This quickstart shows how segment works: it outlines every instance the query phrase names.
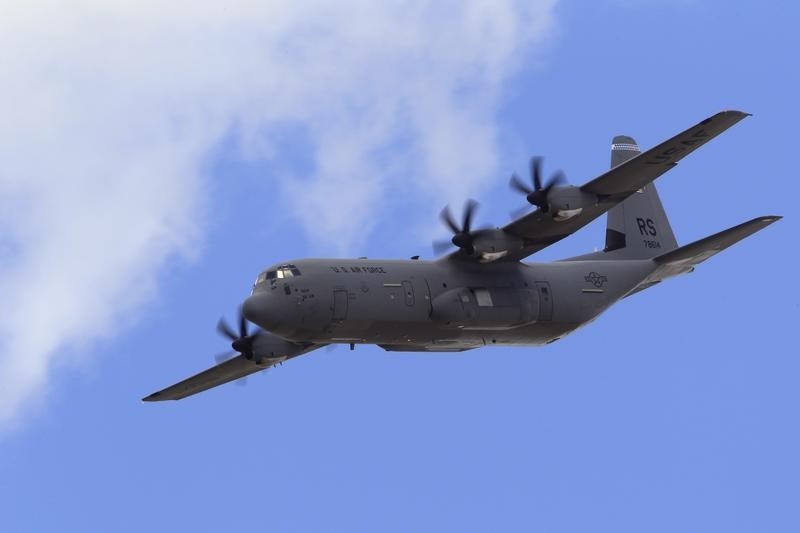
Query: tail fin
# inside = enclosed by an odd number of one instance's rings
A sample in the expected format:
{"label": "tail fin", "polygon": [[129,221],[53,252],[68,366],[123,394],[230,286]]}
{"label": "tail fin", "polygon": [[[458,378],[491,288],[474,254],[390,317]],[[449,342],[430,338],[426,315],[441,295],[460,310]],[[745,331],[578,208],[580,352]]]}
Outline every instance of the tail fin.
{"label": "tail fin", "polygon": [[[644,259],[656,257],[677,248],[678,245],[660,200],[654,184],[650,183],[610,210],[607,216],[606,243],[604,251],[620,259]],[[612,142],[611,157],[611,169],[640,154],[640,150],[635,140],[627,136],[615,136]]]}

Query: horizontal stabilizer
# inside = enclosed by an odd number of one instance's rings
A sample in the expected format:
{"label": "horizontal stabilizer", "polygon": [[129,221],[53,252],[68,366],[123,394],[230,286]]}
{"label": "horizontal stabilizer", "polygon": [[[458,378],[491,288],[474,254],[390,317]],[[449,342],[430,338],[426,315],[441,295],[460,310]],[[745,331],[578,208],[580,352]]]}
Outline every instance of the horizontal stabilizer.
{"label": "horizontal stabilizer", "polygon": [[719,252],[764,228],[782,218],[778,216],[762,216],[754,219],[671,251],[659,256],[654,259],[657,264],[688,267],[699,264]]}
{"label": "horizontal stabilizer", "polygon": [[694,267],[721,251],[783,218],[779,216],[762,216],[723,231],[660,255],[653,259],[657,266],[651,274],[627,294],[630,295],[648,288],[668,278],[693,271]]}

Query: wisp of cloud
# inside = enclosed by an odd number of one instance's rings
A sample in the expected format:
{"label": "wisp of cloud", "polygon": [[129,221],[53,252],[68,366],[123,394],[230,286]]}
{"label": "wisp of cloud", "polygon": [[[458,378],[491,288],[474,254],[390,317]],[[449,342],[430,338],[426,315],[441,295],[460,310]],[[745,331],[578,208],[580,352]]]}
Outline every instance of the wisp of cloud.
{"label": "wisp of cloud", "polygon": [[0,422],[8,426],[35,399],[45,398],[48,373],[64,349],[89,343],[123,316],[130,317],[156,294],[158,270],[173,258],[188,259],[203,237],[203,211],[209,179],[202,163],[219,143],[234,132],[243,157],[270,157],[270,144],[284,123],[302,128],[310,140],[313,175],[293,177],[282,189],[285,201],[304,206],[293,211],[314,240],[340,242],[339,253],[355,243],[380,205],[381,191],[396,175],[381,167],[376,153],[399,144],[397,156],[416,186],[431,192],[468,192],[490,176],[496,160],[494,117],[502,83],[551,30],[555,0],[519,1],[258,2],[240,1],[183,7],[165,2],[74,2],[69,5],[36,0],[4,7],[0,23],[0,283]]}

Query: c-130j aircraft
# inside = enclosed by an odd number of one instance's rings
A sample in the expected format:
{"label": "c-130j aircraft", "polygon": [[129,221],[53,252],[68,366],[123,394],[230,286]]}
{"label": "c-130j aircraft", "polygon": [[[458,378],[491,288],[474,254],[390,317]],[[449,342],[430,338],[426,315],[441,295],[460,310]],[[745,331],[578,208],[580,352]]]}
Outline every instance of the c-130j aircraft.
{"label": "c-130j aircraft", "polygon": [[[581,186],[565,186],[560,172],[542,184],[540,159],[532,158],[529,184],[513,174],[510,185],[537,209],[523,214],[502,228],[472,229],[476,203],[468,202],[459,225],[447,207],[440,217],[454,234],[447,245],[454,250],[436,260],[305,259],[278,264],[259,274],[247,299],[242,303],[237,332],[220,319],[218,331],[230,339],[236,355],[200,373],[145,397],[144,401],[177,400],[271,367],[330,344],[375,344],[390,352],[456,352],[487,346],[537,346],[554,342],[589,322],[619,300],[679,274],[691,272],[697,264],[782,218],[778,216],[761,216],[679,248],[653,182],[701,145],[750,115],[739,111],[722,111],[643,153],[630,136],[614,136],[611,148],[611,169]],[[572,234],[606,212],[608,217],[604,250],[550,263],[522,263],[523,259]],[[262,328],[249,333],[247,321]]]}

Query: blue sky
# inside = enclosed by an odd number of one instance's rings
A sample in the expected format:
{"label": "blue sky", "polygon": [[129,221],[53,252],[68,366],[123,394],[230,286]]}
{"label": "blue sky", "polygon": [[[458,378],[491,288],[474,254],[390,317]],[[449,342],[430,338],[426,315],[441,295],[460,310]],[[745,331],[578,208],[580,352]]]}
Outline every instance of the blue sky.
{"label": "blue sky", "polygon": [[[800,434],[796,421],[798,363],[793,332],[800,317],[795,180],[798,10],[794,3],[606,1],[448,6],[434,5],[303,9],[280,4],[264,9],[237,2],[227,11],[163,12],[146,2],[124,9],[90,4],[64,14],[37,3],[10,9],[0,43],[5,66],[0,137],[0,409],[0,527],[5,531],[257,530],[262,531],[796,531],[800,526]],[[213,329],[220,315],[232,316],[261,267],[289,258],[345,255],[387,257],[430,256],[430,240],[445,235],[436,218],[441,206],[473,196],[481,201],[480,221],[502,224],[520,200],[507,189],[508,174],[525,169],[529,155],[544,154],[546,170],[562,169],[578,185],[607,169],[612,135],[631,134],[644,149],[726,107],[748,111],[751,116],[689,157],[657,182],[677,239],[684,244],[759,215],[780,214],[785,219],[709,261],[690,274],[629,298],[577,333],[546,348],[477,350],[458,355],[391,354],[374,347],[316,352],[249,380],[247,386],[227,385],[181,402],[142,405],[138,398],[210,365],[227,344]],[[531,258],[549,261],[602,247],[604,220]]]}

